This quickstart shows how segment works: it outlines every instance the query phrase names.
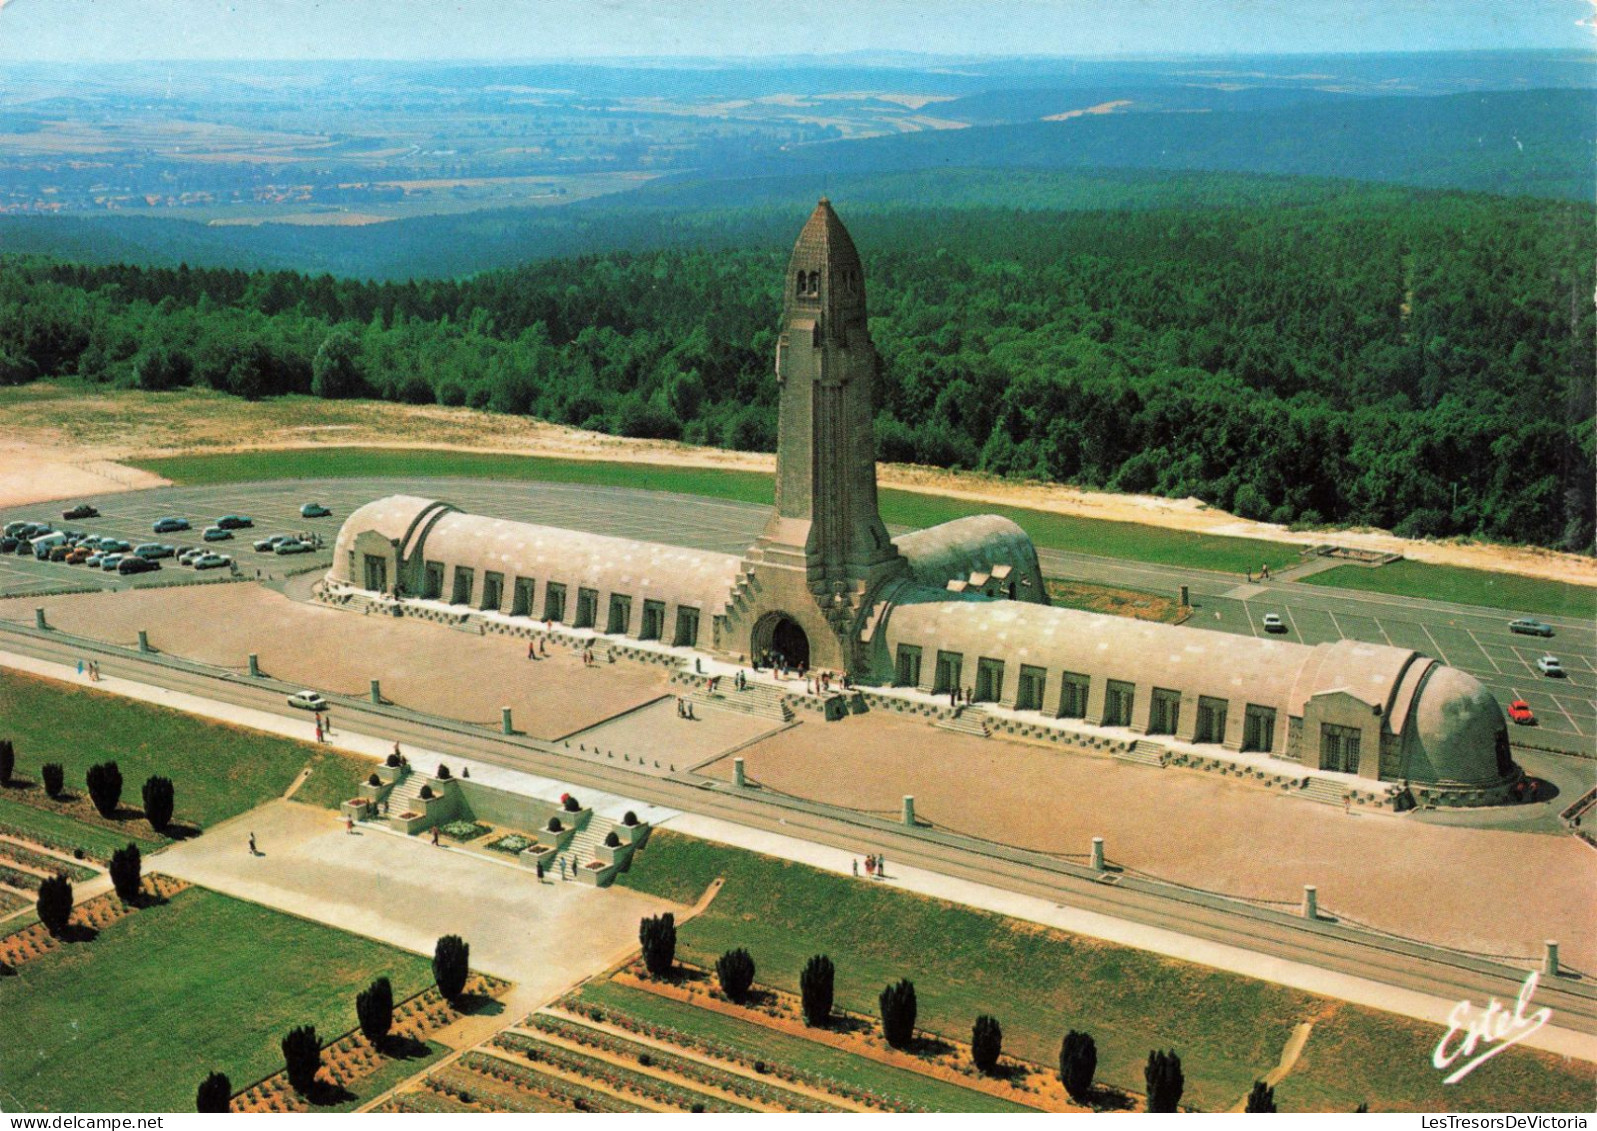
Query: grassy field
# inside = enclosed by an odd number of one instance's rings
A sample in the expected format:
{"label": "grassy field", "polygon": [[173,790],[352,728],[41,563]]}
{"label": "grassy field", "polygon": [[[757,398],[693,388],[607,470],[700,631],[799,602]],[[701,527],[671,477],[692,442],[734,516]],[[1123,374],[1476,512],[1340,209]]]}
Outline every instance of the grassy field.
{"label": "grassy field", "polygon": [[66,814],[49,810],[8,798],[0,791],[0,825],[31,837],[43,844],[64,849],[81,848],[95,858],[104,859],[131,841],[139,842],[142,851],[149,851],[161,842],[143,822],[127,822],[126,830],[113,830],[77,820]]}
{"label": "grassy field", "polygon": [[[451,477],[586,484],[656,490],[767,505],[774,499],[771,475],[749,472],[449,451],[322,448],[180,456],[128,461],[182,485],[206,485],[288,478],[366,477]],[[1139,524],[1073,517],[1020,508],[998,506],[886,488],[880,492],[879,506],[885,522],[919,529],[975,514],[998,513],[1023,526],[1039,546],[1154,563],[1239,573],[1267,562],[1278,569],[1299,559],[1295,547],[1258,540],[1204,535]]]}
{"label": "grassy field", "polygon": [[877,1061],[651,994],[644,991],[607,982],[595,982],[584,986],[580,994],[585,1001],[684,1032],[692,1032],[722,1042],[755,1057],[791,1066],[885,1095],[907,1100],[934,1112],[1006,1112],[1026,1110],[997,1097],[882,1064]]}
{"label": "grassy field", "polygon": [[[149,775],[163,774],[175,783],[177,821],[207,826],[281,795],[309,761],[324,768],[311,779],[337,780],[345,797],[368,767],[362,760],[334,754],[310,744],[198,719],[183,713],[106,694],[84,687],[7,672],[0,674],[0,729],[16,743],[18,775],[38,782],[42,763],[59,762],[64,766],[67,788],[81,794],[89,765],[115,759],[123,776],[122,806],[139,808],[141,786]],[[123,844],[129,834],[150,837],[149,827],[136,817],[125,822],[128,834],[117,834]],[[29,807],[0,798],[0,822]],[[306,800],[319,800],[320,783]],[[99,837],[102,829],[81,835]]]}
{"label": "grassy field", "polygon": [[1302,583],[1438,600],[1505,610],[1523,614],[1540,614],[1588,620],[1597,615],[1597,588],[1501,573],[1403,560],[1373,569],[1347,565],[1306,577]]}
{"label": "grassy field", "polygon": [[[1182,1057],[1187,1084],[1184,1102],[1205,1110],[1224,1110],[1246,1094],[1254,1079],[1273,1067],[1294,1024],[1323,1015],[1335,1003],[1290,989],[1052,930],[662,831],[655,833],[636,868],[617,882],[680,902],[693,902],[713,878],[724,875],[727,883],[707,911],[679,929],[683,957],[709,965],[726,949],[745,945],[756,960],[759,981],[792,991],[807,956],[826,952],[836,964],[838,1004],[872,1014],[880,987],[903,976],[916,982],[923,1027],[964,1039],[976,1014],[991,1011],[1003,1024],[1006,1049],[1043,1065],[1054,1063],[1066,1028],[1090,1031],[1098,1043],[1100,1079],[1139,1093],[1148,1049],[1174,1047]],[[1566,1110],[1551,1098],[1592,1093],[1597,1067],[1560,1065],[1557,1059],[1517,1048],[1495,1059],[1477,1089],[1443,1088],[1427,1060],[1440,1031],[1363,1009],[1339,1006],[1338,1025],[1324,1043],[1337,1051],[1306,1079],[1297,1110],[1352,1110],[1364,1099],[1376,1106],[1433,1110]],[[1418,1068],[1392,1068],[1387,1062],[1410,1058]],[[1278,1092],[1287,1109],[1293,1077]],[[1368,1081],[1379,1078],[1387,1091],[1377,1092]]]}
{"label": "grassy field", "polygon": [[1044,578],[1046,590],[1052,606],[1171,624],[1180,622],[1189,610],[1183,609],[1175,598],[1147,591],[1053,578]]}
{"label": "grassy field", "polygon": [[26,965],[0,985],[0,1105],[12,1111],[192,1111],[195,1086],[211,1070],[224,1071],[238,1090],[282,1067],[278,1040],[292,1026],[310,1021],[327,1038],[354,1027],[354,994],[380,973],[391,977],[397,999],[425,989],[431,978],[428,960],[372,941],[200,889],[188,889],[166,905],[143,910],[110,926],[93,942],[70,945]]}

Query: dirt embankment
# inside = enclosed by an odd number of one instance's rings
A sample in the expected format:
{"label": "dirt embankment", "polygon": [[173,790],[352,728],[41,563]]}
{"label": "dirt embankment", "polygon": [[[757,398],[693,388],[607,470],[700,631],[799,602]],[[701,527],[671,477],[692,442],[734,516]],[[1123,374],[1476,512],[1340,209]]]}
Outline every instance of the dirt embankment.
{"label": "dirt embankment", "polygon": [[[298,396],[253,404],[220,394],[188,390],[172,393],[94,392],[45,382],[0,392],[0,476],[0,507],[164,484],[162,479],[119,462],[140,457],[302,447],[405,447],[487,452],[771,473],[773,456],[611,436],[524,418],[442,406],[406,406],[374,401],[338,402]],[[1341,545],[1400,554],[1417,561],[1493,570],[1597,587],[1597,558],[1538,549],[1449,541],[1414,541],[1377,530],[1345,530],[1307,534],[1226,514],[1197,500],[1093,492],[1054,484],[1020,483],[980,475],[889,463],[879,470],[882,486],[969,500],[1106,520],[1134,522],[1206,534],[1255,538],[1295,544],[1331,541]]]}

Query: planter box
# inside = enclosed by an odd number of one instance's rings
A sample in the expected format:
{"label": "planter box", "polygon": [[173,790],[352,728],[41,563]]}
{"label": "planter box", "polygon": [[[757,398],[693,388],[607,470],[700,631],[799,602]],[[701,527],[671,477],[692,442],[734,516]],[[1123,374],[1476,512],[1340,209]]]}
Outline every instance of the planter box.
{"label": "planter box", "polygon": [[594,853],[595,859],[603,863],[615,866],[624,871],[634,850],[633,844],[624,844],[612,848],[601,843],[595,846]]}
{"label": "planter box", "polygon": [[340,813],[357,821],[363,821],[368,819],[374,808],[369,804],[360,803],[365,799],[355,800],[345,800],[340,806]]}
{"label": "planter box", "polygon": [[619,870],[614,864],[605,864],[600,861],[594,861],[576,868],[578,882],[597,887],[609,886]]}
{"label": "planter box", "polygon": [[436,822],[429,819],[428,815],[424,812],[407,811],[396,815],[392,815],[388,818],[390,827],[409,835],[413,835],[428,827]]}
{"label": "planter box", "polygon": [[552,815],[559,817],[563,826],[576,829],[584,827],[591,818],[592,808],[584,808],[574,812],[569,812],[560,807]]}
{"label": "planter box", "polygon": [[393,784],[386,782],[375,786],[368,782],[362,782],[359,788],[359,795],[374,804],[384,799],[393,790]]}
{"label": "planter box", "polygon": [[408,771],[408,766],[390,767],[385,764],[379,764],[375,771],[384,782],[390,784],[395,784],[402,780]]}
{"label": "planter box", "polygon": [[518,859],[522,865],[533,871],[539,863],[543,863],[546,876],[551,869],[555,858],[558,853],[557,846],[539,843],[532,846],[518,854]]}
{"label": "planter box", "polygon": [[651,826],[646,822],[640,821],[637,825],[631,826],[617,824],[614,829],[623,844],[628,846],[639,845],[648,835]]}
{"label": "planter box", "polygon": [[569,825],[565,825],[560,833],[551,832],[546,828],[538,830],[537,834],[541,843],[546,842],[552,843],[556,851],[563,851],[577,834],[577,829]]}

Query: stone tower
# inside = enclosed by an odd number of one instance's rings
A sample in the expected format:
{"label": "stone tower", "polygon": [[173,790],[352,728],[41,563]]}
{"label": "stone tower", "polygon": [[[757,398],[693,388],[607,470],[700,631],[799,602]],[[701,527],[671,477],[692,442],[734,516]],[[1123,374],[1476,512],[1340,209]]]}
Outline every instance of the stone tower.
{"label": "stone tower", "polygon": [[782,327],[774,360],[780,400],[774,507],[762,534],[744,557],[745,572],[728,610],[723,648],[757,657],[774,648],[793,662],[803,658],[810,666],[859,672],[859,636],[863,614],[881,584],[908,572],[878,513],[873,428],[876,355],[867,327],[863,271],[854,243],[826,198],[822,198],[800,233],[785,276]]}

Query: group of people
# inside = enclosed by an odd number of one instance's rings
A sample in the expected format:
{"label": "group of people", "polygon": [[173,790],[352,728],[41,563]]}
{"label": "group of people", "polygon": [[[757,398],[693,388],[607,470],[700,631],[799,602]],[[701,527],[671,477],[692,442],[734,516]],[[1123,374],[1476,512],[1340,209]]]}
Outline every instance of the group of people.
{"label": "group of people", "polygon": [[973,701],[973,689],[969,687],[962,689],[955,687],[949,689],[950,707],[957,707],[961,705],[970,705]]}
{"label": "group of people", "polygon": [[682,697],[677,697],[677,718],[696,721],[692,702]]}
{"label": "group of people", "polygon": [[97,682],[101,680],[101,675],[97,661],[86,661],[79,659],[77,665],[77,671],[80,676],[87,675],[91,682]]}
{"label": "group of people", "polygon": [[[885,857],[880,854],[869,854],[864,857],[864,870],[867,877],[880,880],[886,878],[885,869]],[[861,865],[859,859],[854,859],[853,864],[853,873],[856,878],[861,874]]]}
{"label": "group of people", "polygon": [[532,660],[548,656],[547,642],[544,636],[528,640],[527,659]]}
{"label": "group of people", "polygon": [[316,711],[315,716],[315,723],[314,728],[315,738],[318,743],[324,743],[328,741],[327,737],[331,732],[330,712]]}
{"label": "group of people", "polygon": [[[822,670],[806,677],[806,691],[811,694],[818,695],[826,694],[831,691],[833,682],[833,672]],[[849,677],[845,671],[837,677],[838,682],[842,689],[849,690],[853,686]]]}

